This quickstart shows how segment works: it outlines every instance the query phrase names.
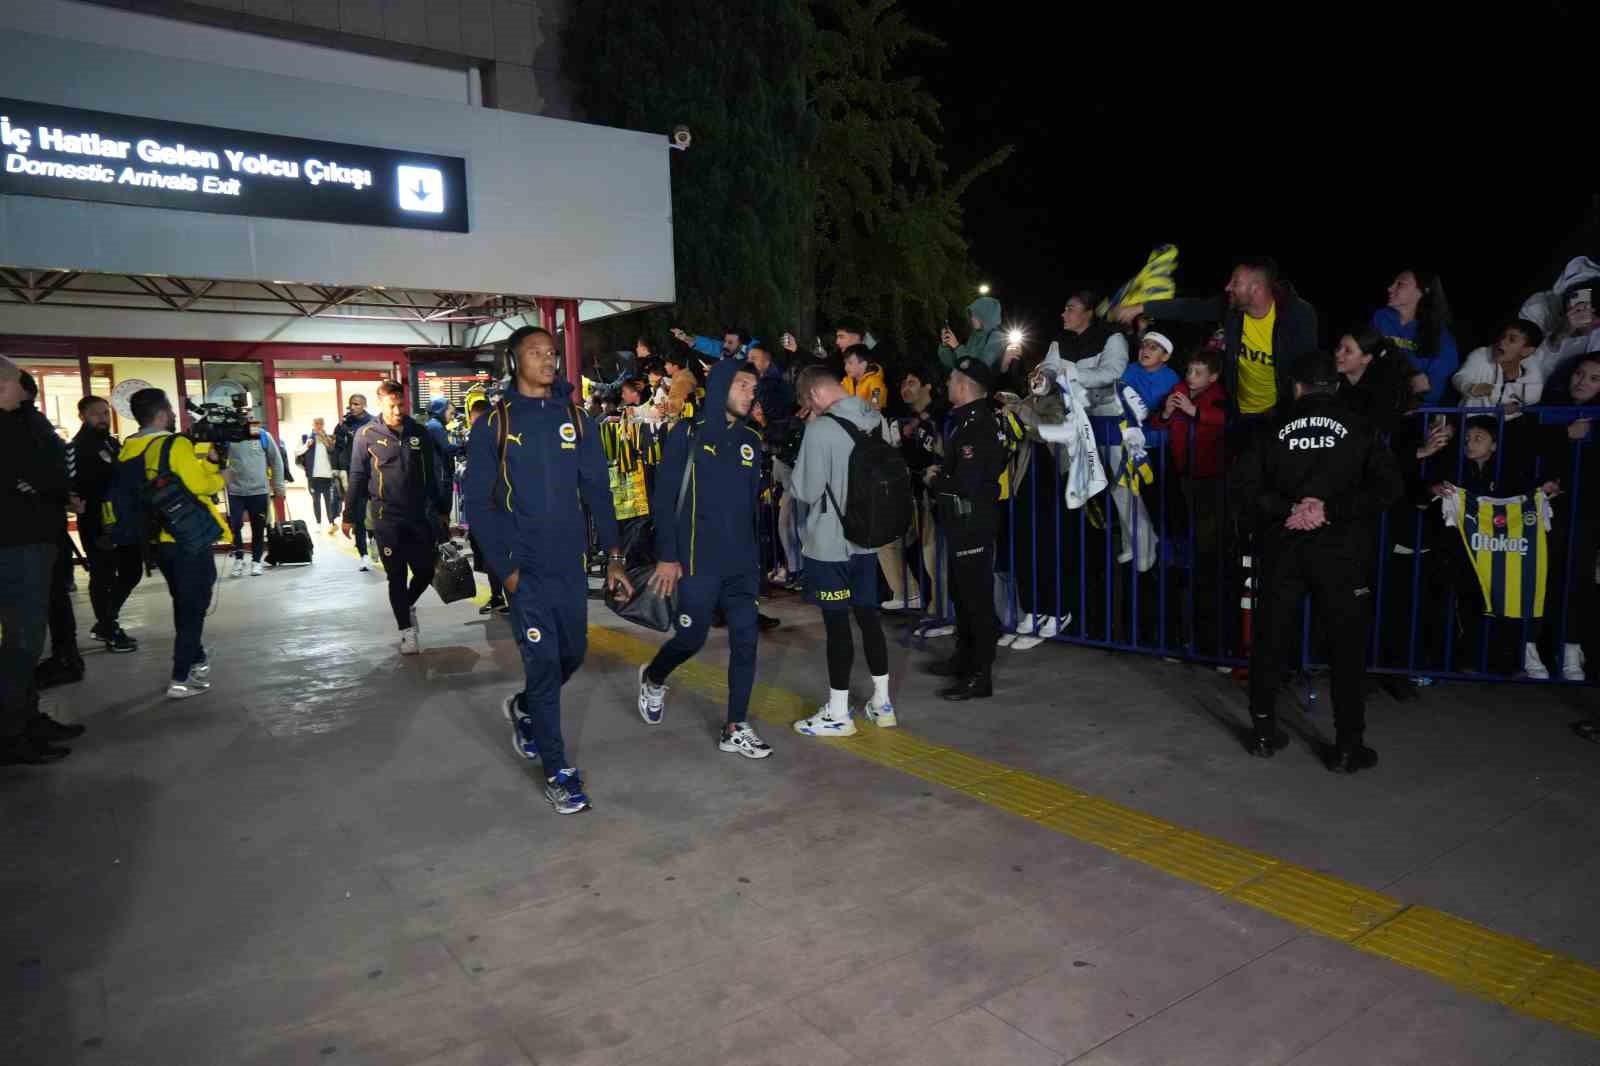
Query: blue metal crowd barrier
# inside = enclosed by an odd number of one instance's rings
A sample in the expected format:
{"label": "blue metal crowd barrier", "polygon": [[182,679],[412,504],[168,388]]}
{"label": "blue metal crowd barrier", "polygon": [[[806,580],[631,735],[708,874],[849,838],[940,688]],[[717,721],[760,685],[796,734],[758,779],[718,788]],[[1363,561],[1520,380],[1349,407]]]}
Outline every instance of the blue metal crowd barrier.
{"label": "blue metal crowd barrier", "polygon": [[[1240,533],[1226,475],[1206,479],[1177,473],[1171,464],[1168,432],[1144,429],[1153,482],[1138,488],[1119,483],[1122,422],[1114,417],[1092,419],[1109,485],[1080,508],[1068,510],[1063,497],[1063,447],[1034,443],[1034,462],[1003,505],[1003,530],[997,545],[997,609],[1004,633],[1038,633],[1056,642],[1232,667],[1248,663],[1254,557],[1247,534]],[[1374,612],[1368,669],[1418,679],[1522,680],[1522,646],[1552,635],[1544,644],[1551,680],[1560,683],[1563,647],[1593,641],[1594,612],[1576,609],[1593,602],[1596,559],[1576,557],[1593,546],[1595,520],[1578,516],[1584,464],[1599,461],[1588,447],[1600,434],[1560,450],[1535,449],[1531,484],[1507,486],[1502,495],[1521,495],[1557,474],[1542,468],[1555,455],[1566,490],[1556,499],[1546,545],[1558,565],[1549,571],[1543,618],[1489,619],[1463,603],[1461,582],[1467,552],[1458,535],[1446,537],[1436,502],[1417,507],[1424,469],[1453,468],[1460,483],[1468,421],[1485,417],[1497,425],[1496,480],[1506,466],[1507,434],[1532,436],[1580,417],[1600,419],[1600,406],[1531,408],[1509,422],[1503,409],[1424,407],[1411,412],[1395,440],[1423,441],[1429,423],[1442,418],[1454,427],[1453,440],[1431,461],[1403,461],[1408,498],[1377,519],[1373,546]],[[955,624],[944,569],[945,538],[936,530],[931,574],[917,534],[900,552],[900,588],[921,590],[921,606],[906,639],[915,641]],[[1302,615],[1299,666],[1305,672],[1319,670],[1321,635],[1308,600]],[[1477,628],[1471,661],[1462,659],[1457,630]],[[798,544],[798,513],[790,508],[791,544]],[[1187,451],[1193,463],[1199,445],[1191,425]],[[1516,634],[1515,647],[1492,643]],[[782,539],[775,514],[767,526]],[[771,557],[788,558],[776,543]],[[1048,487],[1029,480],[1048,476]]]}

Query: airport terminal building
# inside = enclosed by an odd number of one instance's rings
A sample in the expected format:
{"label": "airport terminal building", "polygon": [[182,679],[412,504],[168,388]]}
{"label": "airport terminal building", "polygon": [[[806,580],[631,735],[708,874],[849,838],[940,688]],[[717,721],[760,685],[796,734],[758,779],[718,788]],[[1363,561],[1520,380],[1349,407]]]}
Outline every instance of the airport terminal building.
{"label": "airport terminal building", "polygon": [[560,3],[511,0],[339,3],[87,3],[70,0],[18,0],[0,7],[0,351],[32,372],[41,385],[40,408],[67,436],[77,430],[76,402],[83,394],[118,395],[152,383],[181,400],[244,395],[279,439],[296,440],[315,416],[337,416],[346,396],[393,375],[410,381],[419,407],[432,395],[454,395],[484,370],[493,344],[526,322],[557,330],[574,366],[582,322],[674,300],[669,155],[666,136],[577,123],[559,72]]}

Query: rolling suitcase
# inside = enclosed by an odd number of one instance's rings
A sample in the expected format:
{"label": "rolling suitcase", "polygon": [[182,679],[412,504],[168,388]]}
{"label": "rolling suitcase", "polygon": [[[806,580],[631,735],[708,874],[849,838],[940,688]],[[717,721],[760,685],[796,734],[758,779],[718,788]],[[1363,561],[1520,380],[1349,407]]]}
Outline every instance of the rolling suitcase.
{"label": "rolling suitcase", "polygon": [[272,525],[269,530],[266,562],[272,566],[291,564],[311,564],[314,546],[306,523],[300,519]]}

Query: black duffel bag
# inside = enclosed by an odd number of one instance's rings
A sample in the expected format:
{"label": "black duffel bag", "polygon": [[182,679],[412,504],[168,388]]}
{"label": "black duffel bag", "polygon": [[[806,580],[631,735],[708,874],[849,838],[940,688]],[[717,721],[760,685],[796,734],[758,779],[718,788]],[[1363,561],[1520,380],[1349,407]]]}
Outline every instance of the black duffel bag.
{"label": "black duffel bag", "polygon": [[474,597],[476,588],[471,561],[461,544],[452,540],[439,545],[439,557],[432,584],[441,601],[447,604]]}
{"label": "black duffel bag", "polygon": [[[638,519],[623,528],[621,550],[624,557],[624,571],[634,591],[625,601],[609,588],[605,591],[605,601],[614,613],[628,621],[658,632],[667,632],[674,628],[676,613],[675,597],[661,597],[647,587],[654,573],[657,560],[655,549],[655,513],[651,517]],[[681,515],[693,469],[693,434],[691,429],[687,443],[689,454],[677,495],[674,516]]]}

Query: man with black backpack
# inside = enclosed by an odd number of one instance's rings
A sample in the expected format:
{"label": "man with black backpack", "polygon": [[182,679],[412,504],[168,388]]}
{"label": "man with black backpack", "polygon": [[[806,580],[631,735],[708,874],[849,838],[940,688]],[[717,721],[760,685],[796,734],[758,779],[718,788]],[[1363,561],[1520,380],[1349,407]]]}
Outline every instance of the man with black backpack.
{"label": "man with black backpack", "polygon": [[964,356],[955,364],[947,388],[951,408],[949,435],[940,465],[929,466],[924,473],[938,519],[946,533],[950,581],[957,623],[955,656],[930,668],[935,675],[955,678],[939,695],[955,703],[992,696],[992,669],[999,632],[993,596],[996,531],[998,527],[999,480],[1008,458],[988,395],[995,372],[978,357]]}
{"label": "man with black backpack", "polygon": [[639,672],[638,712],[648,725],[662,722],[668,676],[703,647],[716,609],[723,611],[729,628],[728,716],[719,741],[720,750],[753,759],[767,758],[772,750],[746,722],[758,648],[757,598],[760,588],[759,500],[762,480],[761,436],[746,420],[753,405],[758,378],[756,368],[748,361],[724,360],[714,365],[708,377],[706,401],[701,418],[681,421],[666,438],[657,483],[658,496],[654,507],[658,563],[649,588],[667,600],[676,593],[677,632]]}
{"label": "man with black backpack", "polygon": [[802,538],[806,598],[820,607],[825,625],[830,693],[827,703],[814,716],[795,722],[796,731],[812,737],[847,737],[856,733],[849,702],[849,683],[854,653],[849,617],[856,619],[873,683],[873,695],[864,708],[867,719],[884,729],[898,724],[889,693],[888,651],[881,623],[876,549],[905,533],[910,524],[912,501],[909,471],[901,454],[884,439],[885,423],[880,413],[866,400],[846,394],[835,371],[820,365],[803,369],[796,383],[797,402],[811,414],[792,476],[794,495],[809,507]]}
{"label": "man with black backpack", "polygon": [[118,458],[118,470],[102,512],[103,524],[111,528],[112,543],[147,543],[152,524],[159,527],[154,558],[167,583],[173,604],[175,634],[173,668],[167,694],[172,699],[188,699],[209,689],[211,664],[203,644],[203,626],[217,576],[213,544],[230,540],[229,528],[211,498],[226,490],[221,468],[226,464],[213,447],[197,450],[195,442],[174,432],[178,419],[167,395],[158,388],[135,391],[128,403],[140,430],[124,443]]}
{"label": "man with black backpack", "polygon": [[428,430],[408,415],[404,384],[390,379],[377,388],[381,417],[362,426],[353,441],[348,496],[341,530],[348,539],[352,534],[352,523],[366,519],[381,548],[380,556],[388,581],[390,602],[400,633],[399,651],[403,656],[420,653],[415,604],[432,583],[437,564],[438,544],[446,540],[451,488],[440,480],[441,466]]}

